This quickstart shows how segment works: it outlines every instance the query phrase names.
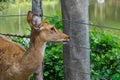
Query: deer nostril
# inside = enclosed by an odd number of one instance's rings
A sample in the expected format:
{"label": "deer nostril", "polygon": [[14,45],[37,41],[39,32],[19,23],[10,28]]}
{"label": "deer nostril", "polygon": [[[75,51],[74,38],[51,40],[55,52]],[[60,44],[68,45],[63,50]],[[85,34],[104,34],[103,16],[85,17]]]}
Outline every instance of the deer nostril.
{"label": "deer nostril", "polygon": [[67,38],[70,39],[69,35]]}

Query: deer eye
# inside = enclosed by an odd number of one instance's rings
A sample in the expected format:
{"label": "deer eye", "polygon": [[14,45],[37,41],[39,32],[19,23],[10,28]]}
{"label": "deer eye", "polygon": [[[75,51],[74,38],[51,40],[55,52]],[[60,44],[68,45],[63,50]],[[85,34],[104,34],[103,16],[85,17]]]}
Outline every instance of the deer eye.
{"label": "deer eye", "polygon": [[55,30],[53,26],[51,29],[52,31]]}

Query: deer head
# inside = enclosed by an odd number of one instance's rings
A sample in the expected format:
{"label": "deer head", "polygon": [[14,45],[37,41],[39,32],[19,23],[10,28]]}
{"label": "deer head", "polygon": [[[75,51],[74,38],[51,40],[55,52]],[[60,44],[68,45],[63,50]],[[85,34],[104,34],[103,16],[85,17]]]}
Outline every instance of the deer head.
{"label": "deer head", "polygon": [[41,23],[41,18],[38,16],[34,14],[30,11],[28,13],[27,20],[31,28],[31,31],[35,33],[37,35],[39,35],[40,39],[44,41],[45,42],[65,42],[69,41],[69,37],[65,34],[61,32],[52,25],[47,22],[43,21]]}

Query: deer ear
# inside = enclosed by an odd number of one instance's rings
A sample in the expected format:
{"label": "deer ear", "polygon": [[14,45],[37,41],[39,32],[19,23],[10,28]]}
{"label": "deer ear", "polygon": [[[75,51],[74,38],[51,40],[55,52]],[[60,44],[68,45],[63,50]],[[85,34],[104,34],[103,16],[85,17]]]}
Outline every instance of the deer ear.
{"label": "deer ear", "polygon": [[29,11],[27,16],[27,20],[31,28],[37,28],[38,26],[38,29],[41,21],[41,18],[38,16],[32,13],[34,12],[30,11]]}
{"label": "deer ear", "polygon": [[40,25],[41,21],[41,18],[39,16],[35,15],[34,14],[32,22],[34,26],[35,24],[36,27]]}
{"label": "deer ear", "polygon": [[28,11],[27,20],[27,21],[32,28],[32,21],[33,15],[32,11]]}

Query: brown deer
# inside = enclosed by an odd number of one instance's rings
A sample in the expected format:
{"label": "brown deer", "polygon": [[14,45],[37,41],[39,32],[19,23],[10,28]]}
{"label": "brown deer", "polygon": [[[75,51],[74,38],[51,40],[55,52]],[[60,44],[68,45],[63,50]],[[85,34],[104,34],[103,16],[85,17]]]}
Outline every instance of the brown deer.
{"label": "brown deer", "polygon": [[30,45],[27,51],[20,46],[20,45],[13,42],[2,36],[0,36],[0,80],[28,80],[30,75],[37,70],[41,66],[44,56],[44,51],[46,44],[46,42],[65,42],[69,40],[69,37],[65,34],[59,31],[52,25],[47,22],[41,22],[40,18],[36,15],[29,11],[28,13],[27,20],[31,28],[30,43]]}

